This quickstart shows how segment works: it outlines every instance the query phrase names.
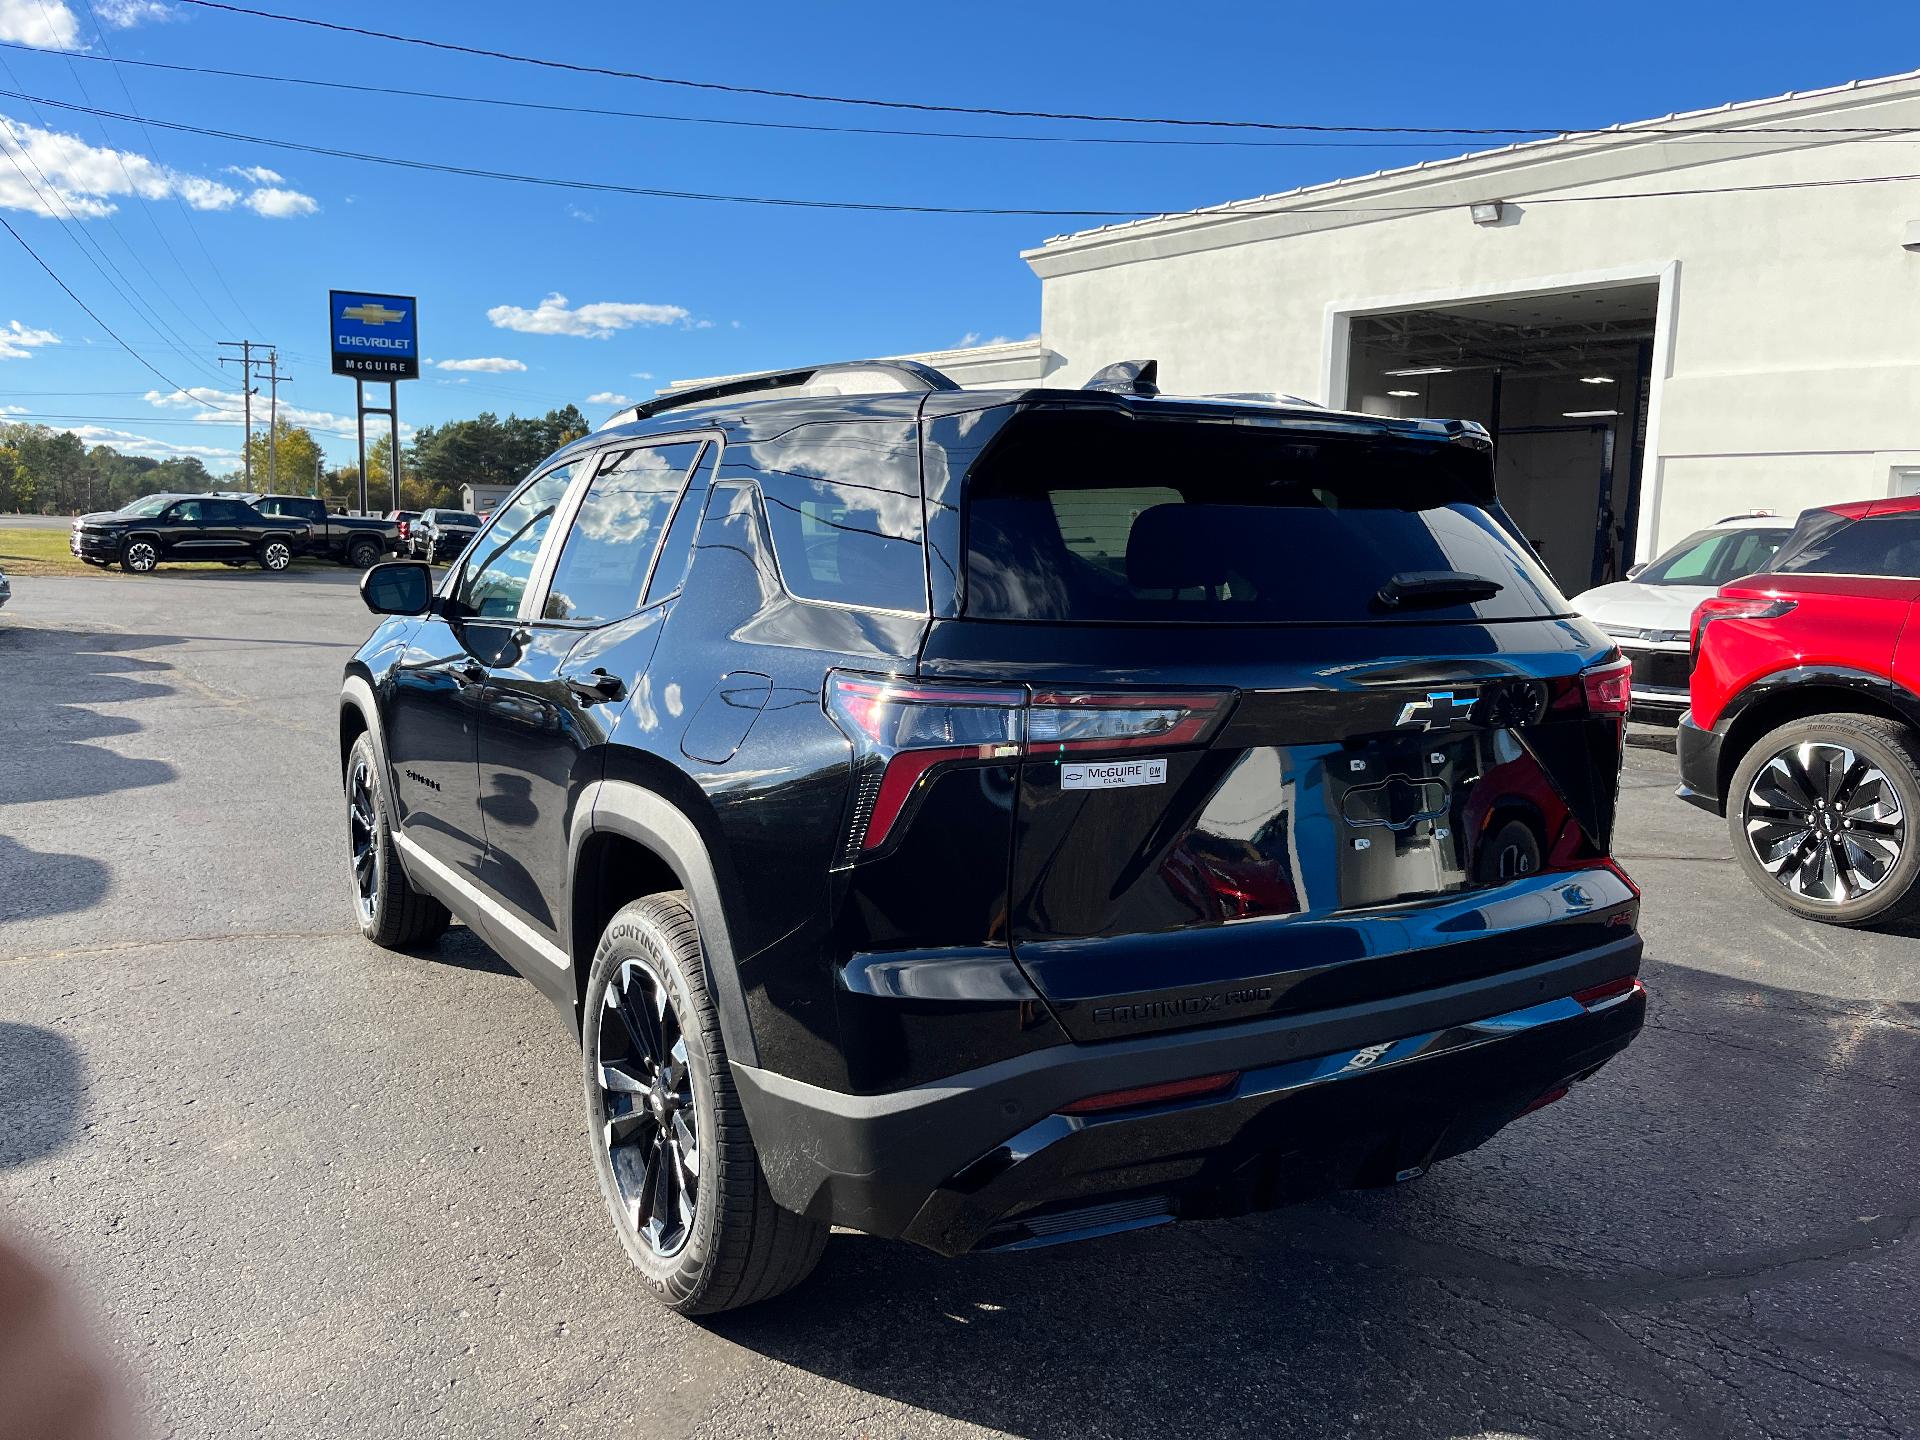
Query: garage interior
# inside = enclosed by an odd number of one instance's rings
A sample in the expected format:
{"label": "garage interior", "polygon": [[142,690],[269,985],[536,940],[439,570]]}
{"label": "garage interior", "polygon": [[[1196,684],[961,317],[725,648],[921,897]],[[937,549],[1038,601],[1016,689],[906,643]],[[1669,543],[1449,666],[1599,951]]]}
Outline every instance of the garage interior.
{"label": "garage interior", "polygon": [[1498,488],[1502,501],[1568,596],[1621,577],[1638,558],[1634,553],[1658,288],[1649,282],[1355,316],[1350,320],[1348,405],[1372,414],[1477,419],[1494,436]]}

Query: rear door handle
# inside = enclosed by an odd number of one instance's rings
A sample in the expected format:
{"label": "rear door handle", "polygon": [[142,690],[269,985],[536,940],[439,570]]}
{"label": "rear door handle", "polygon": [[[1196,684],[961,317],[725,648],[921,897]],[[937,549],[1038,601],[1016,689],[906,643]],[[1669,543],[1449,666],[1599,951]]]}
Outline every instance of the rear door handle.
{"label": "rear door handle", "polygon": [[586,704],[592,705],[616,702],[626,697],[626,686],[619,678],[602,668],[597,667],[584,675],[571,675],[564,677],[564,682],[571,693]]}

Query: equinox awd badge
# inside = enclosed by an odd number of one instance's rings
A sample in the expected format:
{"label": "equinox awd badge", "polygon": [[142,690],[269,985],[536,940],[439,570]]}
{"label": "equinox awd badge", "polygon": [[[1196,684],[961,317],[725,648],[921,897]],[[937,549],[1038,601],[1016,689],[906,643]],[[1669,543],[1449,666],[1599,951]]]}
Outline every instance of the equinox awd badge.
{"label": "equinox awd badge", "polygon": [[1416,727],[1424,731],[1448,728],[1458,721],[1467,719],[1478,698],[1476,692],[1428,691],[1423,700],[1408,702],[1401,707],[1396,727]]}

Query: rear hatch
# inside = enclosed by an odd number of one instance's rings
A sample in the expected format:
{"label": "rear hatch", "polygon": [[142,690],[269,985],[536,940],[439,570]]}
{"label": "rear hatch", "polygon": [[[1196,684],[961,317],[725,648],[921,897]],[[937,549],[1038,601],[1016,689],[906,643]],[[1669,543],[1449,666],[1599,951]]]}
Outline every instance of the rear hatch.
{"label": "rear hatch", "polygon": [[1016,962],[1075,1039],[1089,1040],[1362,1002],[1539,962],[1625,934],[1635,909],[1632,888],[1607,865],[1626,676],[1604,637],[1576,616],[1497,511],[1483,436],[1273,417],[1151,419],[1151,408],[1053,406],[1017,413],[981,452],[965,477],[963,613],[932,624],[921,677],[991,697],[996,762],[1015,770],[1005,934]]}

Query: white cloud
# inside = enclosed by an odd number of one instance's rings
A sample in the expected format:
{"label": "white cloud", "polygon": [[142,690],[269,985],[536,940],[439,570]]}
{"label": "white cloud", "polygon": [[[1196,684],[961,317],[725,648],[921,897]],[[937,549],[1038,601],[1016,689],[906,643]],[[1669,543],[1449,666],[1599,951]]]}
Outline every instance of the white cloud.
{"label": "white cloud", "polygon": [[597,405],[623,406],[633,403],[632,398],[620,393],[609,391],[603,391],[590,395],[587,399],[587,403]]}
{"label": "white cloud", "polygon": [[594,223],[597,219],[596,213],[575,205],[569,205],[566,210],[567,217],[583,223]]}
{"label": "white cloud", "polygon": [[288,218],[314,214],[319,208],[317,201],[311,196],[291,189],[276,187],[265,187],[252,191],[244,201],[247,208],[264,217],[271,218]]}
{"label": "white cloud", "polygon": [[78,22],[74,12],[58,0],[0,0],[0,39],[49,48],[68,50],[80,48]]}
{"label": "white cloud", "polygon": [[0,329],[0,360],[30,358],[31,349],[60,344],[59,336],[50,330],[33,329],[25,326],[16,318]]}
{"label": "white cloud", "polygon": [[0,171],[0,206],[50,217],[98,218],[115,212],[112,197],[135,193],[149,200],[178,196],[198,210],[223,210],[235,203],[239,194],[228,186],[161,167],[143,155],[90,145],[75,135],[43,129],[0,116],[0,156],[13,162]]}
{"label": "white cloud", "polygon": [[650,372],[641,371],[639,372],[632,372],[632,378],[643,380],[651,380],[655,378],[654,373]]}
{"label": "white cloud", "polygon": [[131,28],[146,21],[163,22],[180,18],[182,12],[157,0],[93,0],[92,10],[101,22],[110,28],[121,29]]}
{"label": "white cloud", "polygon": [[28,407],[20,405],[7,404],[0,406],[0,414],[7,414],[16,415],[30,413]]}
{"label": "white cloud", "polygon": [[235,175],[257,185],[271,185],[281,183],[284,178],[280,173],[263,166],[230,166],[224,167],[224,173]]}
{"label": "white cloud", "polygon": [[[238,425],[241,421],[243,398],[239,392],[228,392],[205,387],[193,387],[184,391],[166,392],[151,389],[144,397],[149,404],[161,409],[195,410],[194,420],[207,424]],[[288,423],[322,433],[346,437],[356,436],[356,417],[325,411],[308,409],[282,401],[278,408],[279,418]],[[256,396],[254,415],[256,423],[264,427],[266,411]],[[400,426],[403,438],[412,433],[413,427],[404,423]]]}
{"label": "white cloud", "polygon": [[1024,337],[1024,341],[1019,341],[1012,337],[1002,334],[996,334],[989,338],[983,338],[980,332],[968,331],[951,348],[958,349],[1018,343],[1031,343],[1040,340],[1040,332],[1034,332]]}
{"label": "white cloud", "polygon": [[68,427],[72,433],[87,445],[106,444],[124,453],[160,459],[195,456],[205,461],[239,460],[241,452],[235,449],[187,444],[158,439],[123,430],[93,425]]}
{"label": "white cloud", "polygon": [[711,322],[693,322],[687,309],[674,305],[622,302],[597,302],[570,308],[566,296],[556,292],[548,294],[533,310],[504,304],[489,309],[486,316],[495,327],[526,333],[608,339],[617,331],[636,326],[694,325]]}
{"label": "white cloud", "polygon": [[429,362],[441,370],[491,373],[524,372],[528,367],[520,360],[501,357],[478,357],[435,361]]}

